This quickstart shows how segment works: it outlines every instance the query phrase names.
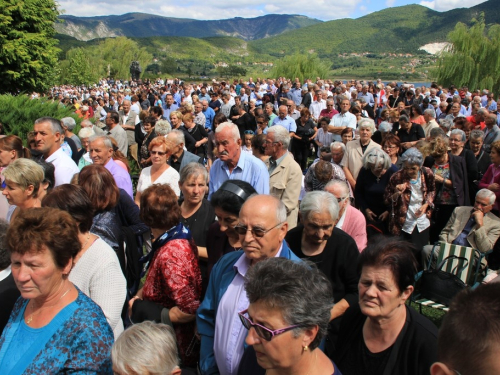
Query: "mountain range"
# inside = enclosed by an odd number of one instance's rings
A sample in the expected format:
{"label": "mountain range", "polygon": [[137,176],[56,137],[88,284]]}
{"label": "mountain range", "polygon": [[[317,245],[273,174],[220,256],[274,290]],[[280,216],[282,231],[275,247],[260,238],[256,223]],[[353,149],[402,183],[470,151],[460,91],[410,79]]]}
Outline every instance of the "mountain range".
{"label": "mountain range", "polygon": [[208,21],[204,20],[173,18],[141,13],[128,13],[121,15],[116,15],[92,17],[80,17],[65,15],[59,17],[60,22],[55,23],[56,31],[61,34],[69,35],[79,40],[86,41],[91,39],[122,36],[131,37],[176,36],[201,38],[219,36],[229,36],[247,40],[261,39],[280,34],[287,31],[320,23],[323,21],[299,15],[281,15],[273,14],[252,18],[244,18],[238,17],[230,19]]}

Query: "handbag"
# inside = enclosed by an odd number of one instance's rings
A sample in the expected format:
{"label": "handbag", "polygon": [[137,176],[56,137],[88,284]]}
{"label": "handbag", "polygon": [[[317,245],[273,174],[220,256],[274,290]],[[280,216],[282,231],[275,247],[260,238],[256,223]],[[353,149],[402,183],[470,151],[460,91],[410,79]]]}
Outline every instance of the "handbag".
{"label": "handbag", "polygon": [[[435,269],[431,269],[423,271],[420,281],[419,287],[420,293],[422,297],[442,304],[448,306],[455,295],[468,286],[457,276],[468,267],[468,262],[467,258],[451,255],[442,260]],[[464,265],[458,269],[458,265],[451,273],[442,270],[442,268],[446,262],[455,259],[464,260]]]}

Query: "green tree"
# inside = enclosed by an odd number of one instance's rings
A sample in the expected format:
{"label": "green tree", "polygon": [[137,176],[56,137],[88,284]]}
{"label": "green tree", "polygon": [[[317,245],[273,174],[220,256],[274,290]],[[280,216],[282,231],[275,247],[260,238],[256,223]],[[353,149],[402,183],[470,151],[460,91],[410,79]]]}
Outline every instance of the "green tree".
{"label": "green tree", "polygon": [[59,14],[55,1],[51,0],[0,0],[0,82],[0,93],[15,92],[43,91],[55,83],[57,62],[59,50],[56,46],[57,42],[53,37],[55,33],[54,24]]}
{"label": "green tree", "polygon": [[63,83],[77,85],[96,83],[101,75],[99,69],[96,64],[92,63],[91,58],[85,49],[81,48],[75,48],[67,52],[67,62],[61,66],[61,77]]}
{"label": "green tree", "polygon": [[170,57],[166,57],[168,58],[163,59],[161,63],[160,68],[161,73],[166,74],[175,74],[175,72],[177,68],[177,65],[176,60]]}
{"label": "green tree", "polygon": [[500,25],[493,25],[486,30],[483,12],[477,19],[473,19],[471,28],[462,23],[457,23],[454,30],[448,34],[448,39],[450,44],[441,54],[439,58],[437,72],[437,80],[440,84],[448,86],[454,84],[458,87],[465,85],[471,90],[480,89],[489,89],[496,93],[500,92]]}
{"label": "green tree", "polygon": [[286,57],[283,59],[278,61],[274,67],[273,67],[271,75],[276,76],[281,76],[293,78],[297,77],[302,81],[308,78],[315,79],[317,76],[324,77],[328,74],[328,66],[319,59],[317,55],[314,54],[310,55],[295,54]]}

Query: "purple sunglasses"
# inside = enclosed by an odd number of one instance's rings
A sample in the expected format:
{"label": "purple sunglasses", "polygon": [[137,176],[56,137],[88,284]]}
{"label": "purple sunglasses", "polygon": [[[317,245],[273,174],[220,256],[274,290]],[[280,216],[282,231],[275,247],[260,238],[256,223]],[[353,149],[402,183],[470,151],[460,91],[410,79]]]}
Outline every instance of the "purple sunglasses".
{"label": "purple sunglasses", "polygon": [[238,314],[242,323],[244,327],[249,331],[252,326],[257,334],[257,335],[267,341],[271,341],[273,337],[293,329],[302,326],[300,325],[294,325],[280,329],[272,330],[257,323],[252,322],[249,318],[244,315],[248,313],[248,309],[238,313]]}

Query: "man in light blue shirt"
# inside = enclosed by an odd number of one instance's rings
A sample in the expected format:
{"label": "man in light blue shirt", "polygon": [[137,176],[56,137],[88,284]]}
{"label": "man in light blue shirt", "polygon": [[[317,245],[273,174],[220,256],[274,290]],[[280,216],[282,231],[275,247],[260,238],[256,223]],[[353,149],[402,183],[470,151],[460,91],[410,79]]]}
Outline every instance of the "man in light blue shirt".
{"label": "man in light blue shirt", "polygon": [[353,136],[357,126],[356,116],[349,112],[350,106],[350,100],[346,98],[343,98],[340,105],[341,108],[341,112],[333,116],[329,125],[328,131],[334,135],[334,141],[342,142],[341,132],[348,127],[353,129]]}
{"label": "man in light blue shirt", "polygon": [[254,187],[258,194],[269,194],[269,174],[265,165],[261,160],[241,150],[241,144],[240,133],[237,126],[232,123],[227,122],[219,125],[216,130],[215,135],[215,140],[219,158],[213,164],[210,170],[209,200],[214,192],[221,186],[223,182],[229,179],[237,179],[245,181]]}
{"label": "man in light blue shirt", "polygon": [[175,102],[174,98],[172,94],[167,94],[166,97],[166,102],[163,106],[163,117],[169,121],[170,121],[170,113],[177,110],[179,108],[177,104],[175,104]]}
{"label": "man in light blue shirt", "polygon": [[279,107],[278,112],[278,117],[274,118],[273,123],[272,121],[272,126],[279,125],[280,125],[286,128],[289,132],[292,138],[294,133],[295,134],[297,128],[295,120],[294,120],[288,115],[288,111],[287,106],[283,105]]}

